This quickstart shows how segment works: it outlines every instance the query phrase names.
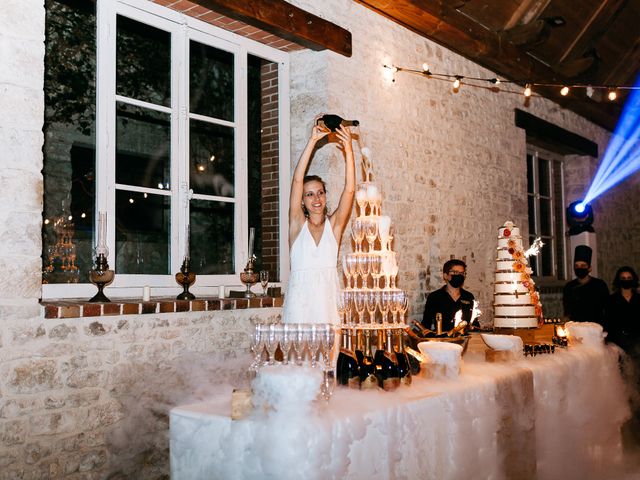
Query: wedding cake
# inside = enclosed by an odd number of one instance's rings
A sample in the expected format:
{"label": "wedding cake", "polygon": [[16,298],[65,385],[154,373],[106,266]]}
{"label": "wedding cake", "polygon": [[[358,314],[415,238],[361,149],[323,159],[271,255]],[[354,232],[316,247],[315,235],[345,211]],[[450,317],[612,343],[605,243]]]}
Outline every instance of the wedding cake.
{"label": "wedding cake", "polygon": [[531,276],[532,271],[528,264],[527,256],[524,251],[519,228],[515,226],[512,222],[508,221],[499,229],[494,291],[494,328],[537,328],[539,319],[542,315],[542,311],[539,296],[535,289],[535,284]]}

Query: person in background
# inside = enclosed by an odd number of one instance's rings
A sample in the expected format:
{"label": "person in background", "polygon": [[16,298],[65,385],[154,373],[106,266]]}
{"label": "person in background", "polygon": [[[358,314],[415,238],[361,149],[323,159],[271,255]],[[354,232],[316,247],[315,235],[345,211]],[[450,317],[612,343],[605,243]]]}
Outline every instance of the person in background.
{"label": "person in background", "polygon": [[623,445],[633,450],[640,446],[640,399],[638,395],[640,391],[640,296],[638,292],[639,278],[634,269],[628,266],[618,268],[613,281],[614,291],[609,298],[606,311],[606,317],[607,343],[615,343],[626,353],[620,356],[620,367],[629,389],[629,403],[632,415],[630,419],[622,426],[622,433]]}
{"label": "person in background", "polygon": [[606,310],[605,329],[608,333],[606,341],[615,343],[628,353],[640,356],[640,352],[636,352],[640,347],[639,343],[640,337],[640,296],[638,292],[639,280],[638,274],[629,265],[618,268],[613,281],[614,292],[610,295]]}
{"label": "person in background", "polygon": [[[326,126],[315,124],[312,130],[311,136],[295,168],[291,185],[289,215],[290,275],[283,307],[283,323],[328,323],[337,324],[339,320],[337,301],[340,286],[337,270],[338,251],[343,231],[351,213],[355,191],[355,165],[352,147],[352,135],[349,129],[340,124],[334,135]],[[317,175],[305,176],[312,155],[318,141],[331,133],[330,141],[337,142],[344,155],[345,181],[338,205],[333,213],[329,212],[327,206],[325,182]]]}
{"label": "person in background", "polygon": [[575,248],[574,259],[574,272],[577,278],[568,282],[563,289],[563,301],[564,315],[569,320],[583,322],[595,322],[604,326],[605,320],[605,308],[608,302],[609,292],[607,285],[603,280],[590,275],[591,269],[592,249],[585,245],[579,245]]}
{"label": "person in background", "polygon": [[422,322],[423,327],[435,331],[436,329],[436,313],[442,313],[442,328],[443,332],[454,328],[454,318],[457,311],[462,310],[462,319],[470,323],[472,313],[474,298],[472,293],[462,288],[466,275],[466,265],[464,261],[457,259],[452,259],[443,264],[443,278],[445,285],[441,288],[430,293],[427,298],[424,311]]}

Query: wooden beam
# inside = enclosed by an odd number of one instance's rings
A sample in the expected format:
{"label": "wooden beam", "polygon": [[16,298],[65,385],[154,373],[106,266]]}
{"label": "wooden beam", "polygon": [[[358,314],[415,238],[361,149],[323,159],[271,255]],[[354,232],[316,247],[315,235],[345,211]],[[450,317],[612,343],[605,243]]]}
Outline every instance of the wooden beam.
{"label": "wooden beam", "polygon": [[351,32],[341,27],[305,11],[282,0],[191,0],[193,3],[256,27],[270,32],[291,41],[317,51],[328,49],[350,58],[352,52],[352,45]]}
{"label": "wooden beam", "polygon": [[[500,75],[517,82],[570,83],[550,67],[528,54],[525,49],[521,49],[507,41],[498,34],[484,28],[449,5],[448,0],[432,0],[428,1],[412,0],[354,0],[421,35],[426,37]],[[616,106],[596,103],[587,98],[583,100],[568,99],[560,95],[557,89],[536,87],[536,92],[587,118],[597,124],[611,131],[616,127]]]}

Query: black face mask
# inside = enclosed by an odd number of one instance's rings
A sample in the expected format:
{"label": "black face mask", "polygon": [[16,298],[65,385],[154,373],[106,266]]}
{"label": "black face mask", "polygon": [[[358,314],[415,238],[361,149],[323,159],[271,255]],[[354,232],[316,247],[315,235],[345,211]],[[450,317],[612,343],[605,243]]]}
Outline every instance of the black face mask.
{"label": "black face mask", "polygon": [[633,279],[626,279],[624,280],[619,280],[618,283],[621,289],[630,289],[634,287],[634,283],[635,283]]}
{"label": "black face mask", "polygon": [[464,275],[456,274],[452,275],[450,281],[449,279],[449,284],[454,288],[460,288],[464,283],[465,279]]}
{"label": "black face mask", "polygon": [[579,279],[583,279],[589,275],[589,269],[587,268],[574,268],[574,272],[575,274]]}

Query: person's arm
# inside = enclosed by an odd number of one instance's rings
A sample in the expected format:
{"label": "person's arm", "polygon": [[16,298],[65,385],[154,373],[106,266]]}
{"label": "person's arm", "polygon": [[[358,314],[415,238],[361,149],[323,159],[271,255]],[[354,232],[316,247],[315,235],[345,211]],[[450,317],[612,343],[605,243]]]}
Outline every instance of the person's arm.
{"label": "person's arm", "polygon": [[336,132],[338,138],[340,142],[345,158],[345,184],[339,200],[338,206],[330,219],[335,238],[339,244],[345,226],[351,214],[355,190],[356,181],[355,176],[355,165],[352,146],[352,136],[350,130],[344,126],[340,125]]}
{"label": "person's arm", "polygon": [[302,203],[304,183],[304,178],[313,152],[318,141],[329,133],[329,129],[323,126],[314,125],[311,135],[302,153],[294,171],[291,185],[289,205],[289,244],[291,245],[300,232],[305,220],[305,216],[301,207]]}

